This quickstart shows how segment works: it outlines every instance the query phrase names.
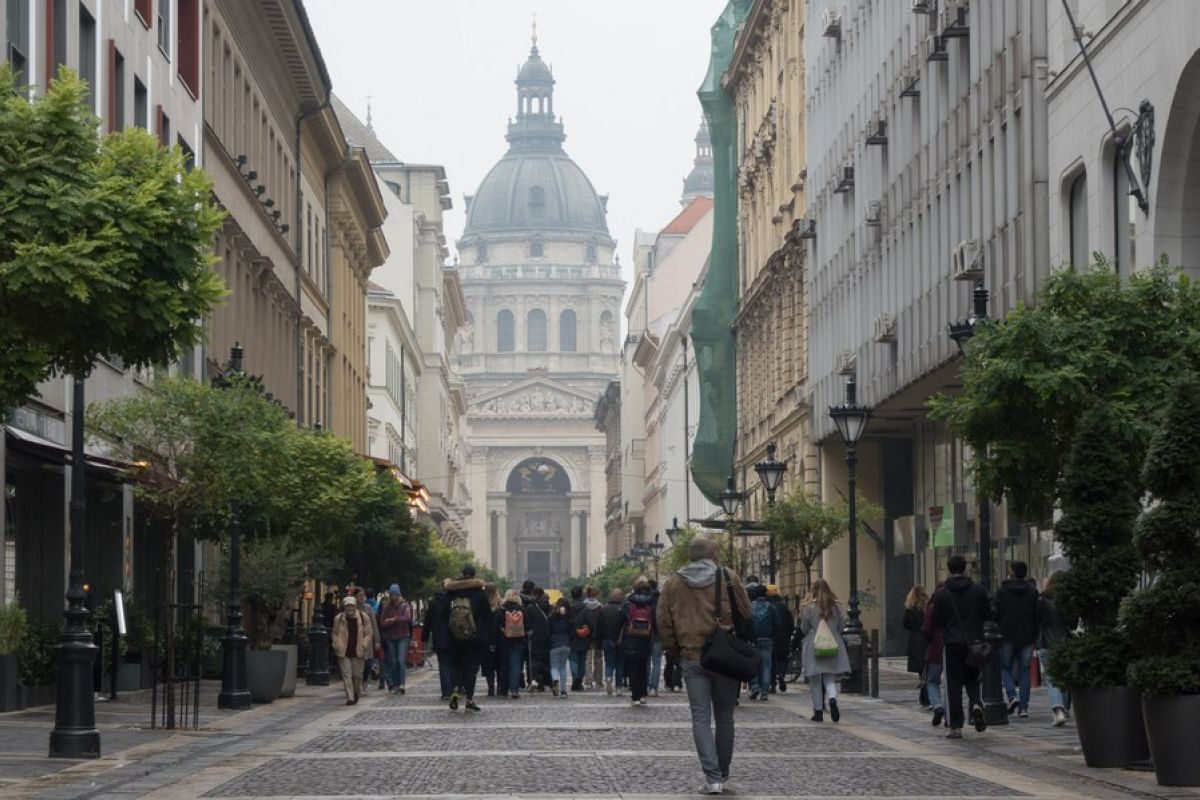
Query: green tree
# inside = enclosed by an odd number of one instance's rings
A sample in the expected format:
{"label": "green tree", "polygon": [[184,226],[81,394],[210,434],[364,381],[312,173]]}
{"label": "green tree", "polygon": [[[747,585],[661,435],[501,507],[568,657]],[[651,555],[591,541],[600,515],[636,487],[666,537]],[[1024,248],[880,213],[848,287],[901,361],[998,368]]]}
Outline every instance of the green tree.
{"label": "green tree", "polygon": [[1200,295],[1195,284],[1162,264],[1124,279],[1100,261],[1090,270],[1063,269],[1054,273],[1041,290],[1036,307],[1019,307],[1002,322],[976,327],[972,349],[962,368],[963,389],[959,395],[935,397],[931,402],[933,417],[944,420],[976,453],[971,465],[976,486],[993,500],[1004,496],[1020,518],[1046,520],[1064,495],[1064,466],[1079,424],[1089,407],[1108,404],[1119,445],[1131,456],[1120,463],[1130,481],[1135,483],[1151,434],[1166,403],[1170,376],[1195,368],[1200,361]]}
{"label": "green tree", "polygon": [[44,93],[32,101],[15,84],[10,68],[0,65],[0,417],[34,393],[39,382],[58,373],[88,374],[98,358],[118,358],[135,367],[175,361],[182,347],[201,341],[203,331],[196,321],[205,317],[224,292],[220,279],[210,270],[212,238],[223,216],[213,200],[211,182],[201,170],[188,170],[179,147],[163,148],[152,135],[136,127],[98,137],[99,121],[86,106],[88,84],[64,68]]}
{"label": "green tree", "polygon": [[[805,586],[811,585],[813,567],[826,549],[847,533],[849,524],[848,509],[844,503],[834,504],[827,503],[810,493],[802,486],[797,486],[772,505],[768,505],[763,516],[763,524],[776,532],[777,558],[793,557],[803,565],[805,572]],[[874,513],[872,507],[865,507],[860,497],[858,512],[860,523]]]}
{"label": "green tree", "polygon": [[[287,535],[251,537],[244,542],[241,549],[240,582],[243,603],[249,611],[246,629],[250,647],[259,650],[267,649],[282,636],[289,610],[296,604],[305,583],[313,557],[309,550],[311,543],[298,541]],[[229,547],[222,547],[217,578],[211,585],[209,600],[218,604],[227,601],[229,590]]]}
{"label": "green tree", "polygon": [[691,525],[685,525],[678,533],[673,544],[664,551],[659,563],[660,581],[671,574],[689,563],[688,549],[693,539],[700,533],[698,529]]}

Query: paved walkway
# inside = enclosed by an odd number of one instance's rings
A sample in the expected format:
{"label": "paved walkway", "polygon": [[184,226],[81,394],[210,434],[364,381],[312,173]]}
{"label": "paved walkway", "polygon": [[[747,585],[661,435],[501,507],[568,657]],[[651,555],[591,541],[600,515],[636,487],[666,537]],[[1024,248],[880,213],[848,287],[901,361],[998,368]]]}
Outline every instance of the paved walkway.
{"label": "paved walkway", "polygon": [[[664,694],[643,707],[630,707],[628,700],[587,691],[559,701],[548,694],[535,694],[516,701],[481,697],[482,714],[453,714],[438,700],[434,672],[421,671],[404,697],[371,692],[355,707],[342,706],[336,689],[302,690],[296,698],[232,717],[225,732],[174,738],[106,762],[92,762],[56,775],[53,783],[0,791],[0,797],[107,798],[242,798],[545,797],[620,798],[690,796],[702,779],[692,746],[685,695]],[[886,670],[881,699],[844,697],[842,723],[811,724],[805,686],[762,703],[745,702],[737,712],[737,747],[728,794],[741,797],[871,797],[1200,798],[1200,791],[1160,789],[1146,773],[1090,770],[1082,765],[1073,731],[1053,728],[1038,718],[948,743],[915,706],[911,677]]]}

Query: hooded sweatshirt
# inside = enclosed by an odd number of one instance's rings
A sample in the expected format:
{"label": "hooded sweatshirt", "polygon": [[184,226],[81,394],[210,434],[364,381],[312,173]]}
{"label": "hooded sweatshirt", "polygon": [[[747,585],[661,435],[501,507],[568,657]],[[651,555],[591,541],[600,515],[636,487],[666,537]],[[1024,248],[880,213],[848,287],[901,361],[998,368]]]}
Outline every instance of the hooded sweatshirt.
{"label": "hooded sweatshirt", "polygon": [[942,629],[945,644],[965,645],[983,640],[983,624],[991,618],[991,609],[987,592],[968,576],[960,574],[947,579],[944,587],[936,592],[933,599],[934,606],[932,627]]}
{"label": "hooded sweatshirt", "polygon": [[[689,564],[679,570],[666,581],[659,598],[656,618],[664,652],[685,661],[699,661],[702,646],[718,625],[714,617],[718,568],[713,560],[701,560]],[[721,626],[726,629],[733,628],[733,614],[728,600],[731,592],[736,602],[740,616],[744,619],[750,618],[750,603],[744,588],[736,575],[727,571],[728,589],[721,594]]]}
{"label": "hooded sweatshirt", "polygon": [[1006,642],[1019,647],[1029,646],[1036,642],[1038,631],[1038,618],[1037,609],[1039,593],[1037,589],[1024,580],[1014,579],[1005,579],[995,597],[995,619]]}

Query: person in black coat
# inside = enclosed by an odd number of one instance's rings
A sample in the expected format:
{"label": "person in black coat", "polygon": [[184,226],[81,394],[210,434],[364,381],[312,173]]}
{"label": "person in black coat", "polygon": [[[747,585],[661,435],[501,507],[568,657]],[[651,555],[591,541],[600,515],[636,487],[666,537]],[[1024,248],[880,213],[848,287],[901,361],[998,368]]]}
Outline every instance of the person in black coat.
{"label": "person in black coat", "polygon": [[964,720],[962,693],[965,688],[969,700],[972,723],[978,732],[986,731],[986,721],[980,696],[980,670],[969,662],[970,645],[984,641],[984,623],[991,618],[991,607],[987,591],[965,574],[966,562],[962,555],[954,555],[947,561],[950,575],[943,588],[935,593],[933,601],[932,627],[942,631],[945,645],[945,672],[950,728],[947,738],[961,739]]}
{"label": "person in black coat", "polygon": [[621,613],[625,594],[619,589],[613,589],[610,595],[610,600],[598,612],[598,628],[597,633],[603,650],[606,693],[611,696],[616,689],[618,696],[623,695],[624,661],[620,645],[623,631]]}
{"label": "person in black coat", "polygon": [[1012,562],[1009,566],[1009,578],[1003,581],[994,599],[994,617],[1004,638],[1001,650],[1001,675],[1008,700],[1008,714],[1017,713],[1019,717],[1027,717],[1031,685],[1031,663],[1038,632],[1038,620],[1037,616],[1038,590],[1027,581],[1027,565],[1023,562]]}
{"label": "person in black coat", "polygon": [[[450,665],[452,689],[450,696],[450,710],[457,710],[460,698],[465,698],[465,710],[478,712],[479,708],[475,703],[473,697],[481,662],[483,649],[487,647],[492,613],[482,580],[477,578],[474,565],[468,564],[463,567],[460,579],[444,581],[443,586],[446,592],[445,617],[451,646],[445,651]],[[469,617],[460,620],[457,616],[458,610],[464,602],[469,609]],[[461,627],[465,624],[474,629],[465,637]]]}
{"label": "person in black coat", "polygon": [[574,586],[571,591],[571,599],[569,603],[570,615],[573,622],[570,646],[570,670],[572,678],[571,691],[582,691],[588,653],[594,640],[596,624],[592,611],[588,608],[583,599],[583,586]]}
{"label": "person in black coat", "polygon": [[442,700],[449,701],[453,687],[450,670],[450,657],[447,652],[451,644],[447,618],[446,594],[444,590],[435,593],[428,607],[425,617],[425,631],[427,646],[436,654],[438,666]]}
{"label": "person in black coat", "polygon": [[529,669],[530,691],[545,691],[551,682],[550,671],[550,643],[548,622],[553,611],[542,587],[535,587],[532,592],[531,601],[525,607],[525,614],[530,632],[529,639]]}
{"label": "person in black coat", "polygon": [[780,595],[775,584],[768,584],[767,589],[767,599],[771,604],[776,616],[774,629],[772,691],[787,692],[786,675],[791,649],[791,641],[795,627],[795,618]]}
{"label": "person in black coat", "polygon": [[632,705],[645,704],[648,692],[649,662],[656,630],[656,607],[647,578],[643,576],[635,580],[634,589],[620,609],[620,623],[622,631],[621,646],[625,673],[629,678]]}
{"label": "person in black coat", "polygon": [[1042,668],[1044,682],[1047,688],[1054,726],[1059,728],[1066,723],[1066,700],[1063,690],[1057,686],[1046,667],[1049,663],[1050,648],[1069,637],[1072,625],[1065,615],[1057,606],[1054,599],[1054,586],[1057,576],[1051,575],[1037,603],[1039,661]]}
{"label": "person in black coat", "polygon": [[908,633],[906,650],[907,660],[907,671],[922,676],[919,694],[920,705],[924,708],[930,705],[924,679],[926,660],[927,641],[922,631],[924,619],[924,611],[929,599],[923,587],[915,584],[906,597],[904,608],[903,627]]}

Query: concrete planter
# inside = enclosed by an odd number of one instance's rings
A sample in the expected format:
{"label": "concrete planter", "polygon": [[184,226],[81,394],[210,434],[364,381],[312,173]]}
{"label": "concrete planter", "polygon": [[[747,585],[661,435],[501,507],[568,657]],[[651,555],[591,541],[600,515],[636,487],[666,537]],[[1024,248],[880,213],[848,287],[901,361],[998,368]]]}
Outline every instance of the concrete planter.
{"label": "concrete planter", "polygon": [[142,679],[143,667],[141,662],[120,662],[117,674],[117,688],[119,692],[129,692],[138,690],[142,688]]}
{"label": "concrete planter", "polygon": [[286,653],[287,659],[282,686],[279,697],[292,697],[295,693],[298,665],[298,646],[293,644],[272,645],[272,651],[278,651]]}
{"label": "concrete planter", "polygon": [[277,650],[259,650],[247,649],[246,654],[246,668],[247,688],[254,703],[271,703],[278,697],[283,686],[288,657],[287,653]]}
{"label": "concrete planter", "polygon": [[1200,695],[1184,695],[1180,696],[1142,696],[1141,703],[1146,733],[1158,783],[1164,786],[1200,786],[1200,758],[1198,754],[1197,744],[1200,740]]}
{"label": "concrete planter", "polygon": [[1148,761],[1150,754],[1142,718],[1141,695],[1129,687],[1105,687],[1101,688],[1072,689],[1073,711],[1085,761],[1089,767],[1104,768],[1122,768],[1134,763]]}

